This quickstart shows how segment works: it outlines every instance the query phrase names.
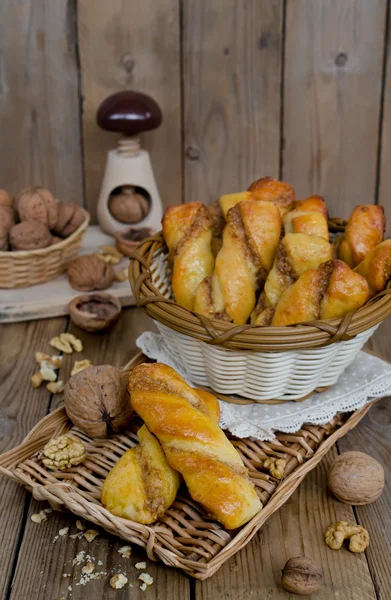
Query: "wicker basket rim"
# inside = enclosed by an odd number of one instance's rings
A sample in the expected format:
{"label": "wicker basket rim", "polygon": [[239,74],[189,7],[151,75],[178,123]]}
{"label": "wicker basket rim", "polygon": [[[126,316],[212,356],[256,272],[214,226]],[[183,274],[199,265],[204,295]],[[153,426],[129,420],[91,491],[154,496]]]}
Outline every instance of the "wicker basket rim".
{"label": "wicker basket rim", "polygon": [[[181,307],[172,299],[167,299],[155,286],[152,281],[151,267],[155,253],[166,246],[161,231],[140,243],[130,257],[129,278],[137,306],[143,308],[154,319],[179,332],[212,344],[234,349],[240,348],[240,341],[251,345],[257,342],[262,345],[269,344],[281,345],[294,344],[290,349],[318,347],[342,340],[348,340],[384,320],[391,312],[391,285],[370,300],[358,310],[339,318],[312,321],[284,327],[262,326],[249,324],[238,326],[214,318],[210,319]],[[309,344],[301,346],[305,341]]]}
{"label": "wicker basket rim", "polygon": [[12,259],[15,258],[20,259],[27,258],[33,256],[40,256],[47,255],[58,249],[61,249],[71,244],[80,234],[83,231],[88,227],[90,220],[90,215],[88,211],[81,207],[85,216],[84,220],[78,228],[70,235],[59,242],[50,246],[44,248],[32,250],[6,251],[0,251],[0,258],[4,257]]}

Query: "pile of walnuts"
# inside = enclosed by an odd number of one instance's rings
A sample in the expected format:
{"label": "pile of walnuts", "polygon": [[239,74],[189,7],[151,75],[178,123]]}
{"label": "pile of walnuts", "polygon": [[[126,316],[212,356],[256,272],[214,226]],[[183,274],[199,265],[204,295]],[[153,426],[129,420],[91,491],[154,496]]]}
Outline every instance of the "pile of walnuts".
{"label": "pile of walnuts", "polygon": [[75,203],[68,203],[58,202],[50,191],[40,186],[35,186],[24,189],[15,200],[6,190],[0,190],[0,251],[16,251],[41,249],[58,243],[73,233],[83,222],[85,218],[83,209]]}

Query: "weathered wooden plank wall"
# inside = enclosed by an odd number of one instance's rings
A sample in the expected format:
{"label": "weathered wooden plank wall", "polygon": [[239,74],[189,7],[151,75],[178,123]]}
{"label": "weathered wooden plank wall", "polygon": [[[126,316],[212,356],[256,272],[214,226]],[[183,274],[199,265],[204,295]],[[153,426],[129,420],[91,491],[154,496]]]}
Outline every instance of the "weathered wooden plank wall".
{"label": "weathered wooden plank wall", "polygon": [[346,216],[357,203],[382,202],[391,221],[391,66],[389,44],[390,0],[245,0],[239,3],[234,0],[113,0],[109,2],[93,0],[0,0],[0,186],[16,192],[25,185],[37,181],[55,190],[59,198],[84,202],[94,216],[107,150],[116,145],[117,136],[98,129],[94,119],[98,104],[110,93],[131,87],[152,94],[161,105],[165,118],[161,128],[144,136],[144,145],[149,149],[164,205],[198,199],[210,202],[222,193],[244,189],[252,179],[264,175],[279,175],[294,184],[300,197],[313,193],[324,194],[333,215]]}

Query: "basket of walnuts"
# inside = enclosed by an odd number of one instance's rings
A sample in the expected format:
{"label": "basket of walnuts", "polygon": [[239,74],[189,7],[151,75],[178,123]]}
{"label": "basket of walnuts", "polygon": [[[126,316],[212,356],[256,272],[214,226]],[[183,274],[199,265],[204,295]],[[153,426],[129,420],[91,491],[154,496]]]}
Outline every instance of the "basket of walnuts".
{"label": "basket of walnuts", "polygon": [[25,188],[15,200],[6,190],[0,190],[0,288],[15,288],[31,286],[49,281],[64,272],[66,265],[77,256],[82,240],[90,219],[88,212],[75,203],[58,202],[50,191],[40,186]]}
{"label": "basket of walnuts", "polygon": [[378,326],[391,312],[391,240],[384,240],[386,222],[383,207],[375,205],[357,205],[347,221],[329,218],[324,198],[315,196],[297,200],[293,186],[265,176],[252,183],[247,191],[222,196],[212,207],[199,202],[168,207],[163,218],[163,231],[142,243],[133,254],[129,271],[130,282],[137,302],[155,321],[166,342],[167,350],[195,384],[210,388],[224,400],[240,403],[256,402],[269,403],[303,400],[315,391],[322,390],[334,384]]}

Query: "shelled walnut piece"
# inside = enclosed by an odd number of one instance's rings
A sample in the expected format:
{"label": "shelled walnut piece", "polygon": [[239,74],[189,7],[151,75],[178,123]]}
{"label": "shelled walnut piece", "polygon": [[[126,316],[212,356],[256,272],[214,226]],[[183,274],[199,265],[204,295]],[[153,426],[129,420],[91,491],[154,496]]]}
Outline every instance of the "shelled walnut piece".
{"label": "shelled walnut piece", "polygon": [[83,345],[81,340],[77,338],[72,334],[67,333],[63,333],[51,339],[49,343],[52,347],[66,354],[72,354],[73,351],[80,352],[83,350]]}
{"label": "shelled walnut piece", "polygon": [[124,254],[122,253],[113,246],[107,245],[101,245],[98,251],[94,253],[98,258],[104,262],[114,265],[118,264],[124,258]]}
{"label": "shelled walnut piece", "polygon": [[263,466],[270,471],[270,474],[274,477],[279,480],[283,478],[286,464],[286,460],[281,458],[272,457],[268,457],[265,461]]}
{"label": "shelled walnut piece", "polygon": [[74,365],[71,372],[71,376],[73,376],[85,369],[90,367],[94,365],[92,363],[89,359],[84,359],[86,360],[79,361],[75,361]]}
{"label": "shelled walnut piece", "polygon": [[332,550],[339,550],[342,546],[345,540],[349,540],[349,549],[351,552],[358,553],[364,552],[369,544],[369,535],[367,530],[363,527],[359,525],[351,524],[345,521],[340,521],[329,526],[325,533],[325,542]]}
{"label": "shelled walnut piece", "polygon": [[42,452],[41,458],[44,465],[51,470],[58,470],[63,471],[81,464],[86,459],[86,452],[84,444],[80,439],[72,435],[63,435],[59,437],[51,439],[45,446]]}

